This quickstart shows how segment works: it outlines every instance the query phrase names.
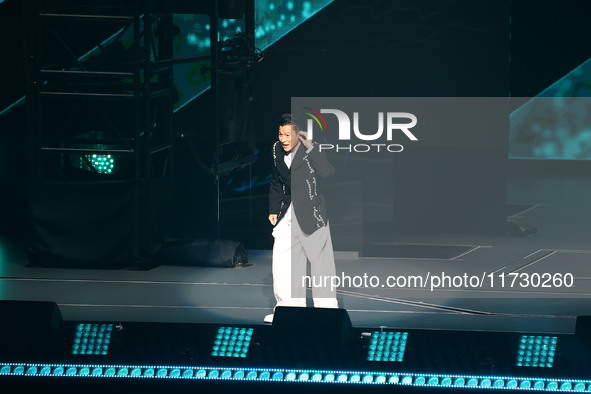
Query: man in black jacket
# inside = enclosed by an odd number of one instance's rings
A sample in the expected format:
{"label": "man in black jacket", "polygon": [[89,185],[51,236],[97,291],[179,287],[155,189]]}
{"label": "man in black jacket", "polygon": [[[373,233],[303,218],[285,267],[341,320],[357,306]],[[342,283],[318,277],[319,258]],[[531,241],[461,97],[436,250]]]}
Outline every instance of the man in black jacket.
{"label": "man in black jacket", "polygon": [[[325,200],[321,193],[318,177],[325,177],[334,174],[334,168],[319,149],[318,145],[307,138],[307,133],[301,130],[294,121],[291,114],[283,114],[279,121],[278,140],[273,147],[274,166],[269,195],[269,220],[274,227],[273,270],[274,293],[278,306],[306,306],[306,283],[318,283],[323,282],[321,286],[313,286],[314,307],[337,308],[336,291],[330,287],[330,278],[335,275],[335,262]],[[305,281],[307,260],[309,260],[312,280]],[[265,316],[265,322],[272,322],[273,314]]]}

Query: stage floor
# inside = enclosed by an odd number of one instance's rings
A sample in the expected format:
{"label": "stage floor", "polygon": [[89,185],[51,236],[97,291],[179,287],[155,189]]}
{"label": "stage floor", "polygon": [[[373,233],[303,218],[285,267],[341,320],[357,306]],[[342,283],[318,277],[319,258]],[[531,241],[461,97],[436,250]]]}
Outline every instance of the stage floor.
{"label": "stage floor", "polygon": [[[513,217],[521,223],[537,227],[539,233],[530,237],[491,236],[456,234],[408,234],[389,240],[395,244],[446,245],[467,245],[468,251],[448,259],[364,258],[353,252],[336,252],[338,276],[379,277],[379,287],[340,287],[337,294],[340,306],[347,309],[354,327],[376,327],[559,333],[573,333],[577,315],[591,315],[591,277],[588,266],[591,261],[591,178],[578,176],[527,176],[510,177],[508,202],[527,207]],[[264,316],[272,311],[274,304],[271,273],[271,252],[266,250],[249,250],[249,267],[235,268],[190,267],[163,265],[146,271],[126,270],[99,270],[28,267],[22,241],[6,238],[0,246],[0,300],[53,301],[57,303],[65,320],[118,322],[123,321],[193,323],[261,324]],[[382,286],[391,275],[405,278],[409,284],[406,288]],[[446,276],[460,287],[430,287]],[[410,283],[409,277],[420,277],[424,282],[422,286]]]}

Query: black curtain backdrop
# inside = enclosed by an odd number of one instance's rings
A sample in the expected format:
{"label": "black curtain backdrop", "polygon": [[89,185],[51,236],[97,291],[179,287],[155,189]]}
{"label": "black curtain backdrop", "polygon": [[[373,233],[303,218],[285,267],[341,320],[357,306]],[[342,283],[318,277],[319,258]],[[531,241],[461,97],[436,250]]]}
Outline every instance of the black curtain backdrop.
{"label": "black curtain backdrop", "polygon": [[139,215],[136,220],[136,184],[131,181],[103,182],[75,182],[55,181],[33,182],[29,183],[30,210],[32,218],[29,236],[28,256],[31,264],[52,267],[91,268],[150,268],[154,257],[160,249],[165,239],[169,235],[171,218],[171,193],[172,187],[170,179],[163,178],[155,180],[140,182],[139,187]]}

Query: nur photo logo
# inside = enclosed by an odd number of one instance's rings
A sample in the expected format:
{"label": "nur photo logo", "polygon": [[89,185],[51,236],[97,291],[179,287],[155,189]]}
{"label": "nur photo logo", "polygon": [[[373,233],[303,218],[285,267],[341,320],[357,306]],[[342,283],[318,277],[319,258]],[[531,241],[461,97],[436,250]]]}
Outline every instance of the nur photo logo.
{"label": "nur photo logo", "polygon": [[[314,139],[314,130],[316,126],[322,132],[329,132],[329,123],[323,114],[333,115],[336,119],[338,126],[337,136],[339,141],[335,144],[320,143],[318,148],[322,151],[341,151],[363,153],[374,151],[378,152],[385,151],[395,153],[403,151],[404,147],[398,143],[392,143],[393,140],[403,136],[411,141],[418,141],[418,138],[410,130],[417,125],[417,118],[414,114],[406,112],[377,112],[377,130],[360,129],[360,112],[352,112],[352,118],[345,112],[339,109],[322,109],[318,111],[308,107],[303,107],[307,116],[307,126],[308,138]],[[371,143],[351,143],[355,141],[373,142]],[[329,137],[334,139],[333,134]]]}

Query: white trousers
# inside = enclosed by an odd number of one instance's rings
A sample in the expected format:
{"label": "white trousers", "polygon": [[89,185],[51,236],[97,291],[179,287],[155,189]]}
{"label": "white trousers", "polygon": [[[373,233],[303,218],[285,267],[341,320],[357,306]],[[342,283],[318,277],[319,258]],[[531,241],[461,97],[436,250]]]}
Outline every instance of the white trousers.
{"label": "white trousers", "polygon": [[[306,282],[305,277],[307,270],[307,261],[310,260],[310,275],[317,278],[336,275],[334,254],[329,224],[308,235],[304,234],[299,225],[293,211],[277,224],[273,231],[274,240],[272,269],[274,290],[277,306],[306,306],[306,283],[314,283],[313,279]],[[328,308],[338,308],[338,303],[336,297],[336,289],[330,289],[330,280],[327,280],[328,286],[312,287],[312,293],[315,307]]]}

